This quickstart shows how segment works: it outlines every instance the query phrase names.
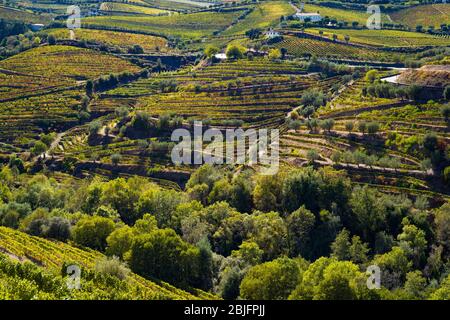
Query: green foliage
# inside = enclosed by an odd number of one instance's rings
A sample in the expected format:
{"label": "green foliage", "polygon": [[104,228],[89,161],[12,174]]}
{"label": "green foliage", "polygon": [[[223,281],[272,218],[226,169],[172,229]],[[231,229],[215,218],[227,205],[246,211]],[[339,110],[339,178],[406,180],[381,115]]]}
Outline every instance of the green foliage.
{"label": "green foliage", "polygon": [[78,221],[74,227],[72,234],[73,239],[77,244],[88,247],[98,250],[104,250],[107,245],[106,238],[111,234],[114,229],[114,222],[107,218],[100,217],[96,216],[97,217],[86,217],[82,218]]}
{"label": "green foliage", "polygon": [[219,52],[219,48],[210,45],[205,48],[205,55],[209,58],[213,57],[213,56]]}
{"label": "green foliage", "polygon": [[225,52],[228,59],[235,60],[244,58],[243,57],[246,49],[243,47],[239,45],[229,44],[231,45],[228,45]]}
{"label": "green foliage", "polygon": [[299,280],[299,267],[296,261],[286,258],[278,258],[278,259],[253,267],[249,270],[243,279],[240,286],[240,293],[242,298],[253,300],[282,300],[287,298],[291,292],[296,286]]}
{"label": "green foliage", "polygon": [[152,232],[138,236],[132,244],[130,258],[130,266],[133,271],[143,276],[168,281],[176,285],[185,286],[194,284],[198,276],[199,266],[199,249],[192,246],[183,241],[172,229],[159,229]]}

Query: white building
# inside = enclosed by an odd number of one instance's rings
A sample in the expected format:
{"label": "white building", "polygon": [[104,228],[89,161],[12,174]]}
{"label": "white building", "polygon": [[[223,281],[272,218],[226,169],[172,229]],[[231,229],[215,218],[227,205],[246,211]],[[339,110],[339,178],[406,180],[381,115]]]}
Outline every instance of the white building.
{"label": "white building", "polygon": [[280,33],[275,31],[272,29],[269,30],[265,32],[265,36],[270,39],[271,39],[275,38],[280,37]]}
{"label": "white building", "polygon": [[226,54],[224,53],[218,53],[214,55],[215,58],[219,60],[226,60],[227,58]]}
{"label": "white building", "polygon": [[44,27],[44,25],[42,24],[32,24],[30,27],[31,30],[37,32],[35,31],[39,31],[43,29]]}
{"label": "white building", "polygon": [[318,22],[322,20],[322,18],[320,14],[318,13],[306,13],[298,12],[293,16],[303,22],[307,19],[312,22]]}

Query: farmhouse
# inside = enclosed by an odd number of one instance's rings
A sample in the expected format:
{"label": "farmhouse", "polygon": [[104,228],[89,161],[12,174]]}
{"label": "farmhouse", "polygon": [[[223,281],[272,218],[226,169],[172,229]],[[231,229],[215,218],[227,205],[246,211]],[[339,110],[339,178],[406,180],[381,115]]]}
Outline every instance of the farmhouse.
{"label": "farmhouse", "polygon": [[275,31],[271,28],[271,29],[265,32],[265,36],[270,39],[271,39],[275,38],[280,37],[280,33]]}
{"label": "farmhouse", "polygon": [[305,21],[308,19],[312,22],[318,22],[322,20],[322,18],[320,14],[318,13],[306,13],[298,12],[293,16],[296,18],[300,20],[301,21]]}

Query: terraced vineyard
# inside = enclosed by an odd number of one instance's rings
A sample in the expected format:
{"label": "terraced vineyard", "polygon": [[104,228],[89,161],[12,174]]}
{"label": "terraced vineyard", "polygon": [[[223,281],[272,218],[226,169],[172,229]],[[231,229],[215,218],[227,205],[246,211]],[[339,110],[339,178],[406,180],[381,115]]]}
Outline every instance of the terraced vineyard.
{"label": "terraced vineyard", "polygon": [[111,72],[119,73],[127,70],[131,72],[138,71],[137,67],[124,60],[111,56],[86,49],[64,46],[41,46],[27,51],[0,62],[0,99],[1,121],[0,125],[1,141],[20,146],[26,146],[29,138],[36,137],[44,128],[57,131],[78,123],[78,113],[76,109],[79,105],[83,94],[81,81],[92,79]]}
{"label": "terraced vineyard", "polygon": [[[263,59],[259,59],[252,61],[225,62],[194,71],[162,74],[158,77],[147,80],[142,80],[106,93],[105,96],[137,97],[136,110],[144,110],[155,116],[176,111],[177,115],[187,118],[208,119],[218,125],[224,119],[242,120],[247,125],[258,126],[271,124],[283,121],[286,113],[292,109],[300,98],[303,91],[313,85],[317,79],[313,76],[304,76],[304,70],[302,64],[294,63],[281,63],[273,62]],[[170,80],[178,83],[178,92],[166,93],[158,93],[158,84],[164,80]],[[331,79],[321,82],[318,88],[329,89],[337,79]],[[238,83],[233,80],[239,78]]]}
{"label": "terraced vineyard", "polygon": [[229,12],[213,13],[207,12],[154,17],[126,16],[106,16],[90,17],[82,19],[83,27],[91,27],[105,28],[114,30],[133,31],[151,34],[156,34],[178,36],[190,38],[198,38],[204,36],[210,35],[225,28],[233,22],[242,12]]}
{"label": "terraced vineyard", "polygon": [[[319,129],[314,131],[305,129],[291,130],[284,135],[281,140],[281,151],[286,162],[297,165],[308,162],[308,153],[314,150],[320,156],[316,161],[322,165],[330,165],[347,171],[355,181],[368,182],[375,186],[383,187],[389,186],[390,190],[402,192],[407,188],[414,194],[423,193],[433,195],[432,189],[427,181],[432,174],[429,170],[422,168],[423,158],[416,150],[418,142],[430,131],[437,132],[439,138],[446,142],[450,138],[445,121],[440,112],[440,107],[438,103],[431,102],[423,105],[401,105],[388,108],[371,106],[372,111],[359,110],[355,107],[351,112],[320,113],[319,119],[332,117],[334,121],[333,131],[328,132]],[[374,136],[358,132],[358,123],[374,123],[380,124],[380,131]],[[353,123],[352,129],[348,130],[348,123]]]}
{"label": "terraced vineyard", "polygon": [[[110,46],[115,46],[126,49],[136,45],[141,46],[145,52],[157,51],[160,52],[168,52],[167,41],[165,38],[148,35],[103,30],[83,29],[79,29],[75,31],[75,40],[84,40],[88,42],[104,43]],[[55,37],[59,40],[62,39],[70,39],[70,33],[68,29],[49,29],[44,32]]]}
{"label": "terraced vineyard", "polygon": [[306,32],[317,35],[319,35],[319,31],[323,31],[323,36],[332,39],[333,33],[337,35],[339,40],[344,41],[346,35],[350,37],[350,42],[358,43],[368,45],[384,47],[405,47],[428,46],[448,46],[450,43],[450,38],[447,36],[436,36],[423,33],[412,32],[393,30],[358,30],[348,29],[332,30],[320,28],[316,28],[312,29],[307,29]]}
{"label": "terraced vineyard", "polygon": [[[333,18],[339,21],[344,21],[350,23],[350,24],[355,21],[359,23],[361,26],[365,26],[370,15],[363,11],[349,10],[328,7],[324,6],[320,6],[311,4],[306,4],[304,7],[304,12],[313,13],[319,12],[322,17],[326,17]],[[391,22],[390,21],[386,14],[382,14],[382,18],[381,23]]]}
{"label": "terraced vineyard", "polygon": [[11,21],[19,21],[27,23],[41,23],[46,24],[52,22],[52,16],[48,14],[38,14],[28,11],[21,10],[7,7],[0,5],[0,19],[3,19]]}
{"label": "terraced vineyard", "polygon": [[205,7],[211,5],[207,2],[192,1],[176,0],[133,0],[129,2],[137,3],[141,5],[148,5],[148,6],[162,9],[180,11],[189,11],[198,10]]}
{"label": "terraced vineyard", "polygon": [[118,13],[127,13],[140,14],[153,15],[168,14],[169,11],[155,8],[140,6],[132,5],[123,3],[107,2],[103,2],[100,6],[100,10],[105,12],[117,14]]}
{"label": "terraced vineyard", "polygon": [[[11,73],[14,78],[18,73],[20,82],[28,81],[22,79],[23,76],[33,78],[37,77],[42,79],[38,86],[43,86],[47,89],[52,86],[44,85],[48,81],[57,81],[61,86],[68,85],[75,85],[77,81],[85,80],[95,78],[105,74],[124,72],[126,71],[133,72],[138,71],[139,68],[124,60],[108,55],[86,49],[67,46],[58,46],[43,46],[29,50],[0,62],[0,68],[4,70],[3,73]],[[8,92],[8,97],[14,96],[15,90],[10,90],[13,92]],[[23,88],[19,86],[17,94],[23,93]],[[4,80],[3,84],[15,82]],[[32,87],[33,92],[36,88]]]}
{"label": "terraced vineyard", "polygon": [[[100,253],[89,249],[80,249],[61,242],[55,242],[36,237],[30,236],[24,233],[0,226],[0,250],[10,256],[21,261],[31,261],[47,269],[59,272],[65,263],[74,263],[88,269],[93,269],[96,262],[104,256]],[[132,287],[130,290],[137,290],[142,291],[142,297],[146,299],[198,299],[198,297],[169,285],[165,283],[157,284],[132,273],[129,277],[129,282]],[[207,294],[200,294],[201,298],[212,297]]]}
{"label": "terraced vineyard", "polygon": [[381,98],[369,96],[362,96],[362,88],[367,84],[364,79],[360,79],[345,88],[340,94],[323,108],[318,112],[322,114],[345,112],[349,112],[360,109],[367,108],[375,108],[384,105],[399,103],[401,99],[395,99]]}
{"label": "terraced vineyard", "polygon": [[367,49],[349,46],[337,43],[324,42],[322,41],[306,38],[301,38],[290,36],[284,36],[283,41],[277,43],[276,48],[286,48],[289,54],[299,57],[312,54],[322,57],[335,58],[342,58],[354,60],[371,61],[392,61],[396,55],[381,51],[377,51],[372,49]]}
{"label": "terraced vineyard", "polygon": [[436,3],[437,4],[424,5],[416,6],[398,11],[389,15],[395,22],[404,24],[414,29],[417,25],[421,25],[425,28],[428,28],[429,26],[433,26],[436,28],[440,27],[441,24],[450,24],[450,4]]}

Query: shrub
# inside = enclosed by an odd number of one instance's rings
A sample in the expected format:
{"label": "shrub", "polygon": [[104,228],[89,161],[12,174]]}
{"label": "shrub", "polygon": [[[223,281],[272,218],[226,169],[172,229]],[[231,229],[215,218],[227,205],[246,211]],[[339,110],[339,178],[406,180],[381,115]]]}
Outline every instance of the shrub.
{"label": "shrub", "polygon": [[117,257],[114,256],[110,258],[106,257],[96,262],[95,267],[95,271],[101,273],[110,275],[122,280],[126,279],[130,271],[126,264],[125,263],[120,261]]}
{"label": "shrub", "polygon": [[78,244],[84,246],[94,249],[103,251],[106,247],[107,243],[106,240],[109,235],[114,229],[114,223],[111,219],[96,216],[94,217],[86,217],[79,220],[76,224],[73,230],[72,236],[74,241]]}
{"label": "shrub", "polygon": [[236,60],[237,59],[242,59],[244,55],[245,51],[245,48],[239,45],[237,45],[229,44],[226,50],[226,55],[228,59]]}

